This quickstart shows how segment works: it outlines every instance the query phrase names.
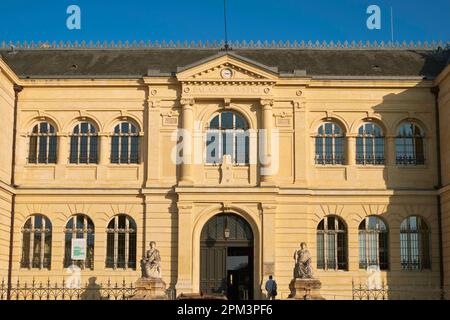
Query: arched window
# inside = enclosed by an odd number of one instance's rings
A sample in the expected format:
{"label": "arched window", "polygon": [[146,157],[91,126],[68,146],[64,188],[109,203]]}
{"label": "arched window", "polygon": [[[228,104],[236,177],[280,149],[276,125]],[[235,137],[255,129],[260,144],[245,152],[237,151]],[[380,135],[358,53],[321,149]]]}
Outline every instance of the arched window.
{"label": "arched window", "polygon": [[232,163],[237,164],[249,164],[249,135],[247,123],[243,117],[235,112],[226,111],[218,114],[210,121],[206,134],[206,163],[214,164],[221,163],[224,155],[230,155]]}
{"label": "arched window", "polygon": [[356,139],[356,163],[365,165],[368,164],[377,165],[381,165],[385,163],[384,148],[384,139],[383,134],[381,128],[377,124],[373,123],[365,123],[360,127],[358,131],[358,135]]}
{"label": "arched window", "polygon": [[71,136],[70,157],[70,163],[98,163],[98,138],[97,131],[93,124],[86,122],[82,122],[76,125]]}
{"label": "arched window", "polygon": [[29,146],[28,163],[56,163],[57,151],[57,138],[55,130],[53,126],[47,122],[42,122],[36,125],[35,125],[30,135],[29,142]]}
{"label": "arched window", "polygon": [[44,216],[39,214],[29,217],[22,229],[22,249],[21,268],[27,268],[50,269],[51,263],[52,226],[50,220]]}
{"label": "arched window", "polygon": [[317,228],[317,269],[332,269],[336,270],[338,269],[343,270],[347,269],[347,231],[344,223],[340,218],[333,216],[326,216],[319,224]]}
{"label": "arched window", "polygon": [[397,133],[396,144],[396,163],[400,165],[424,165],[424,145],[423,141],[424,137],[422,132],[420,128],[413,123],[403,123],[399,128]]}
{"label": "arched window", "polygon": [[125,268],[123,269],[131,268],[136,269],[136,224],[132,218],[123,214],[121,214],[114,217],[109,223],[107,229],[107,250],[106,267],[115,269],[118,268]]}
{"label": "arched window", "polygon": [[[93,269],[94,265],[94,240],[95,232],[94,225],[92,221],[88,216],[82,214],[78,214],[71,217],[67,223],[64,230],[65,236],[65,250],[64,267],[67,268],[74,264],[78,265],[81,268]],[[85,260],[72,260],[72,239],[84,239],[85,243],[85,248],[86,256]]]}
{"label": "arched window", "polygon": [[111,163],[116,163],[120,164],[125,163],[139,163],[139,133],[135,125],[131,123],[127,122],[122,122],[116,126],[112,135],[111,140]]}
{"label": "arched window", "polygon": [[377,216],[368,216],[359,224],[359,268],[365,269],[370,266],[376,266],[383,270],[388,269],[388,231],[385,223]]}
{"label": "arched window", "polygon": [[417,216],[410,216],[401,222],[400,231],[401,261],[402,270],[416,270],[429,269],[431,268],[429,247],[429,230],[427,225],[423,219]]}
{"label": "arched window", "polygon": [[316,156],[315,160],[316,164],[328,165],[329,164],[333,165],[338,164],[344,164],[344,135],[342,130],[338,124],[331,122],[326,122],[319,127],[315,141]]}

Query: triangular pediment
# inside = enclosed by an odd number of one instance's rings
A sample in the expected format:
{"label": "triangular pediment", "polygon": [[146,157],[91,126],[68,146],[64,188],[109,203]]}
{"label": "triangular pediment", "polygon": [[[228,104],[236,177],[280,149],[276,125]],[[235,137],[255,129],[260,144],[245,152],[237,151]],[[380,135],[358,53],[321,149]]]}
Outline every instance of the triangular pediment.
{"label": "triangular pediment", "polygon": [[208,58],[185,67],[179,68],[177,75],[178,80],[182,82],[239,82],[272,82],[278,80],[277,71],[273,68],[271,68],[245,58],[234,54],[224,53]]}

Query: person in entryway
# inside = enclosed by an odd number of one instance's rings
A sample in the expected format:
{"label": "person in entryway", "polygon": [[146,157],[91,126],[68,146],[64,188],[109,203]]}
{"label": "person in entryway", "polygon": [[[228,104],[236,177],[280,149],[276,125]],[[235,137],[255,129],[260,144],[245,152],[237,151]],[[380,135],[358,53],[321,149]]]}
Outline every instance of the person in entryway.
{"label": "person in entryway", "polygon": [[267,292],[267,296],[269,300],[275,300],[275,298],[277,294],[277,284],[275,280],[273,280],[272,274],[271,276],[270,274],[269,279],[266,283],[265,288]]}

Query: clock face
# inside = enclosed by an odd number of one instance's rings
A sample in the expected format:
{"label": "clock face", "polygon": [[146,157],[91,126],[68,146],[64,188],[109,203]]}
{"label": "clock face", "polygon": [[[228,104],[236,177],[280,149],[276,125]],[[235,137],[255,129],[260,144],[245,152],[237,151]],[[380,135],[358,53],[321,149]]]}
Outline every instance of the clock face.
{"label": "clock face", "polygon": [[232,70],[228,68],[225,69],[224,68],[221,72],[221,76],[224,78],[228,78],[227,79],[232,77]]}

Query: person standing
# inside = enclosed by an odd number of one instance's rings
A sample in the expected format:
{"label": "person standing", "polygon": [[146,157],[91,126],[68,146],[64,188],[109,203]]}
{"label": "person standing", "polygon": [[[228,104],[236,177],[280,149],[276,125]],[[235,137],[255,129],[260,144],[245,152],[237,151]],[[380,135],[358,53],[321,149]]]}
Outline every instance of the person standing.
{"label": "person standing", "polygon": [[272,274],[271,276],[270,274],[269,279],[266,283],[265,288],[267,292],[267,296],[269,300],[275,300],[275,298],[277,294],[277,284],[275,280],[273,280]]}

